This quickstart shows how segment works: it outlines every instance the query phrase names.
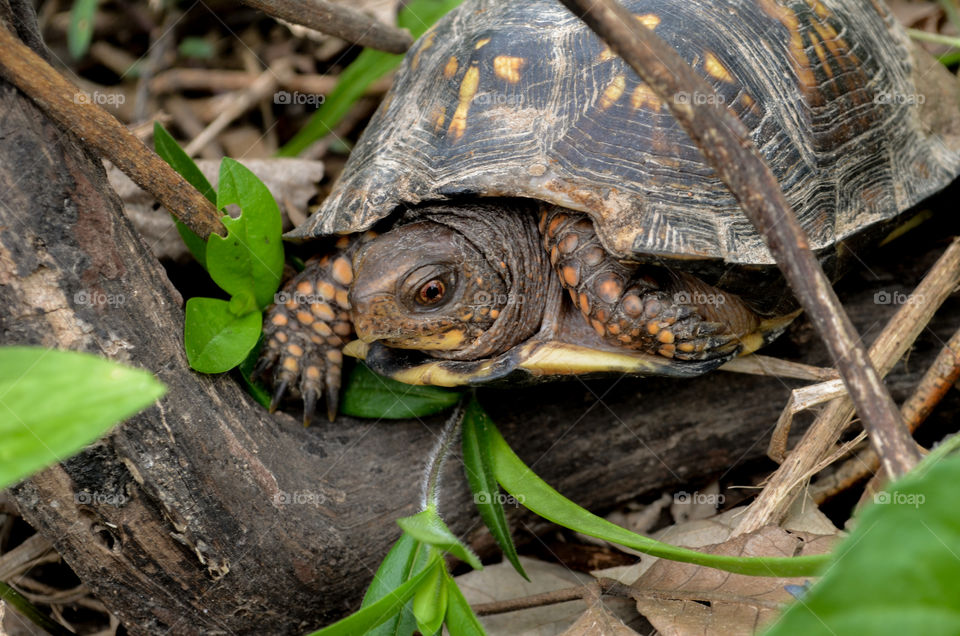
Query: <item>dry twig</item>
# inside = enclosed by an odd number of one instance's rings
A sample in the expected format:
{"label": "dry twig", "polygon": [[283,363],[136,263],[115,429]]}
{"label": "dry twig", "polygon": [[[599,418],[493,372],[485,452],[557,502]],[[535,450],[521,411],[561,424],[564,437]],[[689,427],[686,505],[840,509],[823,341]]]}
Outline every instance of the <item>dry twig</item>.
{"label": "dry twig", "polygon": [[413,44],[413,39],[407,30],[388,25],[358,10],[342,4],[337,4],[323,0],[241,0],[246,4],[276,18],[297,24],[364,46],[393,53],[403,53]]}
{"label": "dry twig", "polygon": [[701,151],[709,164],[731,191],[754,226],[763,236],[774,258],[830,352],[885,467],[891,475],[900,475],[912,468],[920,457],[902,422],[897,408],[871,363],[866,350],[815,257],[773,174],[765,164],[743,124],[730,112],[719,98],[696,103],[674,98],[680,93],[716,96],[715,91],[666,43],[638,21],[615,0],[561,0],[623,58],[669,108],[671,112]]}
{"label": "dry twig", "polygon": [[[786,512],[797,493],[797,488],[818,470],[825,455],[833,448],[855,411],[848,398],[839,398],[832,401],[809,428],[797,446],[787,457],[755,501],[751,504],[736,530],[738,534],[752,531],[768,524],[778,522]],[[903,355],[932,317],[936,310],[952,291],[960,279],[960,239],[955,239],[923,279],[914,292],[912,301],[902,306],[871,347],[871,356],[883,374],[887,373]]]}
{"label": "dry twig", "polygon": [[[914,392],[903,405],[901,413],[910,431],[915,431],[960,377],[960,330],[958,330],[940,352],[926,372]],[[834,473],[812,485],[809,491],[814,501],[819,504],[857,483],[868,475],[876,472],[879,467],[878,459],[872,448],[866,447],[842,464]],[[862,441],[860,436],[852,442]]]}

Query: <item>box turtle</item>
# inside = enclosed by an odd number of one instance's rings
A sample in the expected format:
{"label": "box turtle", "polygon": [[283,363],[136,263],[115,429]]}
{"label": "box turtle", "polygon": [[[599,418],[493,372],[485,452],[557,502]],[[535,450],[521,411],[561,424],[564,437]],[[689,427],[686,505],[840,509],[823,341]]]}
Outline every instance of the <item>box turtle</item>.
{"label": "box turtle", "polygon": [[[374,370],[409,383],[452,385],[602,372],[687,376],[703,373],[776,337],[797,309],[764,243],[662,101],[601,40],[555,0],[466,0],[421,37],[404,58],[395,82],[354,149],[332,192],[318,211],[286,237],[303,241],[332,235],[267,313],[266,343],[257,371],[273,380],[276,403],[288,389],[303,396],[308,420],[324,393],[331,419],[336,410],[343,350],[364,357]],[[626,8],[675,48],[715,89],[715,95],[679,94],[677,100],[719,100],[742,120],[782,186],[828,276],[835,276],[858,248],[889,233],[900,214],[950,183],[960,171],[960,126],[955,78],[909,43],[904,31],[879,0],[629,0]]]}

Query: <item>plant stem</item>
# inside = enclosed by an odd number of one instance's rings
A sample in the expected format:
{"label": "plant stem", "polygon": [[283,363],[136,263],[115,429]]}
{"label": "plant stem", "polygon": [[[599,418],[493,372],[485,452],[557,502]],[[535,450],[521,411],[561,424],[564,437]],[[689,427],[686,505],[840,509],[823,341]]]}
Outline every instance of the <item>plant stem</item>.
{"label": "plant stem", "polygon": [[460,430],[465,410],[461,400],[454,409],[441,432],[427,465],[423,485],[422,509],[432,508],[436,510],[438,506],[440,482],[440,475],[451,448]]}

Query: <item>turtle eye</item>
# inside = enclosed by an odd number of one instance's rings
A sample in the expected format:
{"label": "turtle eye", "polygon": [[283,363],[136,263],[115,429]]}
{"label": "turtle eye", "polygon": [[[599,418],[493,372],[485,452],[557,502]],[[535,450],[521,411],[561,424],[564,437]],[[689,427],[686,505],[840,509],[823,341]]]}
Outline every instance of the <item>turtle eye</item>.
{"label": "turtle eye", "polygon": [[443,298],[446,290],[443,282],[438,279],[433,279],[421,286],[417,294],[417,302],[423,305],[432,305],[440,302]]}

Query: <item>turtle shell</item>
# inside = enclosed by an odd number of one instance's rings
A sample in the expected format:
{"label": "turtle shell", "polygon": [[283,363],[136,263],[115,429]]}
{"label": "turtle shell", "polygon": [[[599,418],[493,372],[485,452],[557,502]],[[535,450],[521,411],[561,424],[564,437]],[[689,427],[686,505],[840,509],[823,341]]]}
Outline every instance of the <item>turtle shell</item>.
{"label": "turtle shell", "polygon": [[[405,205],[467,197],[527,197],[589,213],[606,248],[622,259],[640,261],[684,260],[759,265],[774,263],[765,244],[690,138],[644,82],[574,15],[555,0],[467,0],[428,31],[406,56],[391,90],[353,151],[341,178],[319,212],[289,235],[299,239],[365,230]],[[678,95],[688,101],[719,99],[743,121],[780,183],[815,251],[826,249],[901,212],[950,183],[960,171],[960,127],[952,115],[932,129],[924,104],[939,98],[923,91],[943,91],[953,78],[942,68],[915,73],[913,50],[903,30],[879,0],[627,0],[626,7],[678,51],[716,90],[716,95]]]}

